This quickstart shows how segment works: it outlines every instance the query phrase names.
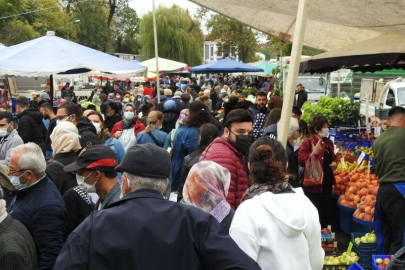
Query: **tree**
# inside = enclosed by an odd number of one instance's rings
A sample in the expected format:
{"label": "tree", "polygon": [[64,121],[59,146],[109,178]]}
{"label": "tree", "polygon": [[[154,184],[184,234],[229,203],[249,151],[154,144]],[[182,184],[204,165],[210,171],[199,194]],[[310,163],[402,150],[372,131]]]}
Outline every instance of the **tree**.
{"label": "tree", "polygon": [[114,32],[114,38],[116,42],[115,51],[122,53],[130,53],[134,54],[139,52],[140,48],[138,40],[139,19],[135,10],[131,8],[127,5],[123,4],[118,7],[118,8],[113,26]]}
{"label": "tree", "polygon": [[256,60],[255,54],[259,49],[255,34],[252,29],[235,20],[229,19],[221,15],[215,15],[211,16],[206,25],[209,32],[208,36],[205,38],[208,40],[219,40],[220,45],[222,48],[222,52],[229,54],[233,47],[236,47],[240,62],[250,62]]}
{"label": "tree", "polygon": [[[200,64],[202,59],[203,37],[199,22],[193,20],[187,11],[174,4],[171,8],[159,7],[156,11],[156,17],[158,44],[159,56],[165,58],[186,63],[193,66]],[[141,47],[142,59],[148,59],[153,58],[155,54],[153,27],[152,12],[149,12],[141,18],[139,26],[139,39]]]}

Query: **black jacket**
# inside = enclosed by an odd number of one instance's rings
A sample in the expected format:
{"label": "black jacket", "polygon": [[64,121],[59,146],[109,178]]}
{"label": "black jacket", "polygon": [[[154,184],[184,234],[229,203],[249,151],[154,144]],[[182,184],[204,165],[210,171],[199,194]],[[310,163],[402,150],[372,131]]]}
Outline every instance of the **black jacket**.
{"label": "black jacket", "polygon": [[219,100],[219,98],[216,92],[214,91],[216,90],[212,90],[210,96],[211,101],[212,99],[212,109],[213,111],[216,110],[216,107]]}
{"label": "black jacket", "polygon": [[68,153],[59,153],[54,156],[54,161],[47,165],[46,172],[48,176],[54,183],[61,194],[63,196],[67,190],[77,185],[75,174],[71,173],[68,173],[63,170],[63,167],[77,161],[77,154],[73,152]]}
{"label": "black jacket", "polygon": [[178,119],[179,115],[180,114],[176,111],[164,111],[164,116],[162,128],[162,131],[169,133],[176,127],[176,123]]}
{"label": "black jacket", "polygon": [[113,115],[115,116],[107,117],[106,116],[105,121],[104,123],[106,128],[108,128],[109,132],[111,132],[113,128],[116,123],[122,120],[122,119],[121,115],[117,114]]}
{"label": "black jacket", "polygon": [[269,112],[269,109],[266,107],[262,108],[264,109],[259,109],[256,104],[252,104],[254,105],[249,109],[252,113],[253,115],[253,119],[255,119],[256,114],[261,113],[265,114],[267,116]]}
{"label": "black jacket", "polygon": [[108,209],[92,212],[88,218],[69,236],[56,262],[55,269],[61,270],[68,269],[88,269],[107,270],[135,269],[139,270],[164,269],[180,269],[195,270],[200,269],[219,270],[242,269],[256,270],[260,269],[257,263],[241,250],[228,234],[223,233],[217,220],[211,215],[195,207],[165,200],[157,192],[150,190],[139,190],[127,195]]}
{"label": "black jacket", "polygon": [[83,148],[92,145],[100,144],[97,134],[96,129],[90,120],[86,118],[82,118],[78,123],[77,128],[79,132],[80,138],[80,143]]}
{"label": "black jacket", "polygon": [[287,169],[288,173],[292,175],[290,179],[291,184],[295,187],[298,187],[297,179],[298,173],[298,151],[294,151],[294,146],[293,146],[288,142],[287,141],[286,153],[287,151],[288,161],[288,167]]}
{"label": "black jacket", "polygon": [[295,96],[295,105],[298,109],[302,110],[301,109],[303,105],[307,100],[308,99],[308,95],[306,91],[306,90],[302,89],[304,90],[299,91],[301,92],[296,91]]}
{"label": "black jacket", "polygon": [[54,183],[45,176],[45,177],[38,182],[26,188],[15,191],[17,198],[10,205],[7,210],[13,218],[23,223],[30,232],[33,237],[36,247],[40,270],[50,269],[54,268],[55,261],[63,245],[63,234],[65,218],[65,205],[61,196]]}
{"label": "black jacket", "polygon": [[12,218],[9,214],[0,224],[0,270],[7,270],[15,269],[22,270],[35,270],[38,266],[35,245],[31,235],[25,226],[18,221]]}
{"label": "black jacket", "polygon": [[24,143],[33,142],[40,146],[45,154],[45,144],[44,140],[46,132],[46,129],[42,121],[43,115],[34,109],[32,108],[28,108],[18,115],[18,132],[20,136]]}
{"label": "black jacket", "polygon": [[69,235],[87,218],[94,209],[93,203],[89,200],[87,193],[77,186],[66,191],[66,193],[62,196],[66,206],[66,221],[64,231],[64,239],[66,240]]}
{"label": "black jacket", "polygon": [[51,147],[52,141],[51,143],[50,135],[51,135],[53,131],[56,126],[57,120],[55,117],[54,119],[50,120],[50,123],[47,131],[45,140],[46,150],[51,151],[52,151],[52,145]]}

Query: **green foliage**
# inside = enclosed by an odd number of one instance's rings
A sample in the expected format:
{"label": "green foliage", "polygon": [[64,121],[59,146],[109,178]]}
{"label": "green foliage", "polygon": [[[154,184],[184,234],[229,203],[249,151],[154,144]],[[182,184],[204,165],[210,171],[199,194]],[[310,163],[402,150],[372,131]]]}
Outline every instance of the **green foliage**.
{"label": "green foliage", "polygon": [[305,112],[301,118],[308,123],[309,123],[312,118],[317,115],[321,115],[325,116],[328,120],[329,124],[333,126],[339,123],[343,123],[352,124],[357,122],[360,118],[359,108],[358,104],[353,103],[343,99],[332,98],[327,96],[322,96],[317,104],[311,104],[310,102],[306,102],[301,109]]}
{"label": "green foliage", "polygon": [[114,23],[113,27],[114,31],[114,38],[116,42],[116,52],[125,53],[130,53],[134,54],[138,53],[140,47],[137,41],[138,32],[139,24],[139,19],[135,10],[130,7],[124,3],[118,6]]}
{"label": "green foliage", "polygon": [[236,47],[238,52],[239,60],[243,62],[251,62],[256,60],[255,54],[259,49],[255,34],[252,29],[237,21],[227,18],[222,15],[213,15],[207,22],[207,28],[210,32],[206,38],[208,40],[219,40],[222,47],[223,52],[229,54],[231,47]]}
{"label": "green foliage", "polygon": [[[166,58],[185,63],[194,66],[200,64],[202,59],[203,36],[199,22],[193,20],[187,11],[177,5],[173,5],[171,8],[159,7],[156,11],[156,18],[158,45],[158,52],[160,57]],[[139,40],[141,47],[142,57],[144,60],[152,58],[155,56],[155,52],[153,26],[152,12],[149,12],[142,17],[139,26]]]}

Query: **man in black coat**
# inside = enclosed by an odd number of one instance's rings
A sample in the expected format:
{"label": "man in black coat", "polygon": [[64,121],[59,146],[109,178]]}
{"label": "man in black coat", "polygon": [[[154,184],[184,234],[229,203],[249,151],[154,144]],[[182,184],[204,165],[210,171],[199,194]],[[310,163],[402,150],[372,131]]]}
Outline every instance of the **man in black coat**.
{"label": "man in black coat", "polygon": [[57,122],[64,121],[68,121],[73,123],[78,129],[80,137],[80,143],[83,148],[91,145],[100,144],[97,134],[96,129],[90,120],[82,117],[82,113],[79,107],[75,104],[71,102],[66,102],[58,107],[57,116]]}
{"label": "man in black coat", "polygon": [[197,208],[178,203],[165,200],[162,195],[167,188],[171,168],[170,155],[167,151],[153,144],[142,144],[129,148],[123,160],[116,170],[123,172],[122,192],[123,198],[108,209],[94,212],[69,236],[56,262],[55,269],[61,270],[68,269],[112,269],[116,270],[125,269],[149,270],[154,269],[185,269],[189,270],[206,269],[212,270],[239,269],[248,269],[253,270],[260,269],[257,263],[244,253],[230,237],[221,231],[218,221],[212,216]]}
{"label": "man in black coat", "polygon": [[35,245],[31,235],[25,226],[6,213],[6,204],[4,200],[0,199],[0,270],[18,269],[31,270],[36,270],[38,266],[37,261]]}
{"label": "man in black coat", "polygon": [[18,189],[12,192],[16,194],[16,199],[12,201],[7,211],[13,218],[21,222],[30,232],[34,240],[37,252],[38,261],[40,270],[49,270],[53,269],[56,259],[63,245],[63,235],[65,220],[65,206],[62,198],[54,183],[45,175],[46,162],[40,148],[35,143],[28,143],[14,148],[11,153],[9,175],[11,183]]}
{"label": "man in black coat", "polygon": [[296,106],[300,111],[303,105],[308,99],[308,95],[306,91],[303,87],[302,84],[298,84],[297,87],[297,89],[295,93],[295,102],[294,106]]}
{"label": "man in black coat", "polygon": [[33,108],[29,108],[29,103],[28,98],[23,96],[19,96],[16,101],[16,112],[18,116],[18,132],[20,136],[24,143],[32,142],[38,145],[42,150],[45,155],[46,151],[45,142],[46,129],[42,121],[43,117],[37,110]]}

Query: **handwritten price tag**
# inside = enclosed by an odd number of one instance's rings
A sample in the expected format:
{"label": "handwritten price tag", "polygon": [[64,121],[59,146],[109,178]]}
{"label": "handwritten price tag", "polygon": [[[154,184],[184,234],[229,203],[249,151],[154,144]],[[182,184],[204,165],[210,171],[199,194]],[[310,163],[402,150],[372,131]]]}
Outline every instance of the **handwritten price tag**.
{"label": "handwritten price tag", "polygon": [[379,126],[377,127],[375,127],[374,131],[374,135],[375,137],[379,137],[381,133],[381,127]]}
{"label": "handwritten price tag", "polygon": [[362,152],[357,161],[358,165],[360,165],[363,160],[364,159],[366,154],[363,152]]}

